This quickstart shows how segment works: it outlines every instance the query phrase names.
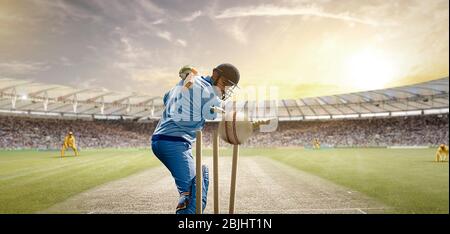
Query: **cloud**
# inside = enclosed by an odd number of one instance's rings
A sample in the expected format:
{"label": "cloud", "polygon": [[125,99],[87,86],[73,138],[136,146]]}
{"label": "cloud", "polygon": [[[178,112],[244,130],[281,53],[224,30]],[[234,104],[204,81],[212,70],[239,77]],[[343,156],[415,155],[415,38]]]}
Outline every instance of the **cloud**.
{"label": "cloud", "polygon": [[243,7],[229,8],[224,11],[220,14],[214,17],[218,19],[236,18],[258,16],[276,17],[281,16],[313,16],[341,20],[349,22],[358,23],[375,26],[379,26],[381,24],[373,20],[367,19],[362,19],[351,16],[347,13],[336,14],[325,12],[321,9],[316,7],[308,6],[310,7],[302,7],[292,8],[280,7],[272,5],[259,5],[261,6]]}
{"label": "cloud", "polygon": [[[150,1],[146,0],[139,0],[138,2],[140,6],[142,6],[144,10],[150,13],[157,14],[164,14],[167,12],[162,8],[161,8],[155,4]],[[119,2],[124,2],[120,0]],[[107,1],[109,2],[111,0]]]}
{"label": "cloud", "polygon": [[143,49],[136,40],[131,39],[131,38],[121,34],[119,42],[121,42],[116,46],[115,51],[116,56],[116,61],[111,64],[120,69],[127,70],[136,69],[141,63],[144,64],[149,61],[153,58],[151,51],[147,49]]}
{"label": "cloud", "polygon": [[123,55],[129,58],[135,58],[137,57],[136,50],[130,43],[130,39],[126,37],[121,37],[120,40],[122,44],[123,48]]}
{"label": "cloud", "polygon": [[59,58],[60,62],[61,65],[66,66],[74,66],[74,65],[70,59],[64,56],[63,56]]}
{"label": "cloud", "polygon": [[168,41],[172,41],[172,36],[170,32],[166,31],[160,31],[162,32],[158,32],[157,35],[159,37],[164,39]]}
{"label": "cloud", "polygon": [[97,47],[93,45],[87,45],[86,48],[95,52],[97,52],[99,50],[98,47]]}
{"label": "cloud", "polygon": [[194,12],[190,15],[182,19],[181,20],[181,21],[188,22],[194,21],[195,19],[203,15],[202,11],[196,11]]}
{"label": "cloud", "polygon": [[[86,80],[85,86],[96,85],[120,90],[125,84],[138,90],[158,95],[165,91],[160,83],[177,81],[177,71],[181,65],[193,63],[209,73],[211,68],[224,60],[238,64],[244,74],[253,74],[256,67],[273,67],[270,74],[260,74],[260,78],[264,79],[278,73],[284,78],[270,80],[272,84],[294,89],[287,83],[307,81],[302,77],[319,77],[317,82],[337,82],[341,79],[338,66],[340,59],[368,45],[375,46],[396,56],[396,61],[402,61],[398,69],[408,71],[410,66],[418,64],[416,70],[424,77],[433,77],[428,74],[436,70],[448,73],[448,0],[355,1],[303,0],[229,1],[196,1],[187,5],[179,1],[147,0],[124,1],[120,0],[30,0],[27,5],[14,0],[7,0],[0,9],[0,29],[3,25],[7,30],[0,30],[0,74],[20,74],[51,83],[66,83],[80,76],[80,82]],[[223,50],[220,57],[214,56],[218,46]],[[249,76],[247,83],[257,82],[255,76]],[[331,39],[321,44],[325,34]],[[373,25],[389,25],[388,27],[374,27]],[[393,28],[389,22],[399,23]],[[303,19],[312,21],[303,24]],[[256,61],[248,57],[259,57]],[[330,66],[324,70],[324,63]],[[419,68],[430,70],[422,72]]]}
{"label": "cloud", "polygon": [[177,39],[176,41],[180,46],[185,47],[187,46],[187,42],[186,41],[181,39]]}
{"label": "cloud", "polygon": [[237,41],[243,44],[245,44],[248,42],[247,35],[245,31],[244,26],[240,20],[237,20],[231,24],[224,26],[225,31],[233,38]]}
{"label": "cloud", "polygon": [[158,25],[164,23],[164,19],[158,19],[152,22],[150,23],[153,25]]}
{"label": "cloud", "polygon": [[[98,87],[98,81],[96,78],[86,79],[82,79],[81,77],[77,77],[72,81],[71,80],[70,84],[78,88],[84,89],[88,89],[94,87]],[[105,92],[107,90],[103,88]]]}
{"label": "cloud", "polygon": [[176,72],[167,68],[149,67],[151,68],[144,68],[132,70],[131,77],[134,81],[141,81],[150,82],[148,81],[162,82],[165,80],[169,80],[173,81],[174,79],[172,78],[176,78]]}
{"label": "cloud", "polygon": [[84,20],[86,19],[96,21],[101,21],[102,17],[89,11],[82,7],[78,6],[73,2],[61,1],[46,1],[32,0],[33,5],[37,6],[37,11],[41,11],[40,17],[44,18],[49,17],[49,15],[57,17],[57,19],[63,21],[61,22],[65,22],[68,20]]}
{"label": "cloud", "polygon": [[[120,37],[116,43],[114,48],[115,52],[115,56],[110,57],[108,63],[111,66],[109,70],[114,71],[115,75],[120,74],[122,82],[119,84],[124,88],[123,83],[127,83],[132,90],[145,92],[150,89],[154,95],[160,95],[165,90],[170,88],[177,80],[177,70],[166,66],[157,62],[155,64],[155,56],[157,57],[166,56],[163,54],[173,54],[167,51],[162,52],[155,48],[146,48],[144,44],[139,40],[128,35],[122,31],[118,30]],[[175,45],[183,46],[188,44],[184,40],[178,39],[175,40],[170,33],[166,31],[161,31],[158,36],[173,43]],[[154,87],[158,87],[162,89],[154,89]],[[174,54],[173,58],[178,58]]]}
{"label": "cloud", "polygon": [[12,14],[9,12],[4,11],[0,11],[0,21],[7,22],[20,22],[24,21],[25,18],[21,16]]}
{"label": "cloud", "polygon": [[184,47],[187,46],[187,42],[185,40],[179,39],[174,40],[171,33],[167,31],[161,31],[157,33],[157,36],[170,42],[172,42],[176,45]]}
{"label": "cloud", "polygon": [[29,75],[44,71],[50,70],[50,66],[46,63],[36,62],[27,62],[13,61],[11,62],[6,62],[0,63],[0,70],[3,74],[14,75]]}

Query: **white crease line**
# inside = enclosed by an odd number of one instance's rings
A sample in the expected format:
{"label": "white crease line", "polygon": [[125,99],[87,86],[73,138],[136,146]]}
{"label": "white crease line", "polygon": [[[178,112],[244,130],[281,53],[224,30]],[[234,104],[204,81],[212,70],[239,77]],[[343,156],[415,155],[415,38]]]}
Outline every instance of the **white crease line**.
{"label": "white crease line", "polygon": [[356,210],[357,210],[363,214],[368,214],[359,208],[356,208]]}
{"label": "white crease line", "polygon": [[[268,212],[275,213],[281,213],[279,212],[285,213],[287,210],[288,214],[290,212],[296,213],[294,212],[317,211],[357,211],[362,214],[368,214],[361,209],[370,210],[388,210],[388,208],[336,208],[334,209],[296,209],[274,210],[241,210],[237,212],[242,212],[242,214],[250,214],[246,212],[251,212],[255,214]],[[104,212],[100,212],[100,213],[111,214],[121,214],[125,213],[125,214],[129,213],[134,214],[173,214],[172,210],[168,211],[141,211],[129,210],[127,211],[116,211],[112,212],[108,211]],[[93,215],[94,211],[87,213]],[[222,214],[224,214],[228,211],[224,210]]]}
{"label": "white crease line", "polygon": [[309,209],[292,209],[274,210],[240,210],[242,211],[261,212],[279,212],[281,211],[286,212],[305,211],[355,211],[355,210],[361,213],[366,214],[368,214],[361,209],[370,210],[388,210],[388,208],[384,207],[377,208],[376,207],[372,208],[343,208],[325,209],[313,209],[315,208]]}

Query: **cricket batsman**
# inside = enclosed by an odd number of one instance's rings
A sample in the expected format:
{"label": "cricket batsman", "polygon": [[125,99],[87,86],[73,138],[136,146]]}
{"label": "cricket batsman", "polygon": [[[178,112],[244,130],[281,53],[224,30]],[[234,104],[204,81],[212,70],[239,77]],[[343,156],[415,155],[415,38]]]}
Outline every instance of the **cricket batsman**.
{"label": "cricket batsman", "polygon": [[438,148],[436,152],[435,161],[438,162],[443,162],[447,160],[448,160],[449,150],[448,146],[441,144]]}
{"label": "cricket batsman", "polygon": [[[196,209],[196,183],[195,164],[192,152],[192,145],[195,141],[196,137],[196,132],[202,129],[206,120],[212,120],[216,118],[215,107],[222,107],[224,101],[231,96],[234,88],[237,87],[240,77],[238,69],[234,66],[230,64],[222,64],[213,69],[212,76],[203,76],[195,75],[194,72],[188,72],[189,74],[181,76],[181,73],[185,73],[186,69],[179,70],[181,79],[176,86],[164,95],[163,101],[165,108],[152,136],[152,151],[161,162],[168,168],[174,179],[180,197],[176,209],[176,214],[194,214]],[[204,211],[206,206],[209,181],[209,175],[207,166],[203,164],[202,169],[203,180],[202,189],[202,206]]]}
{"label": "cricket batsman", "polygon": [[77,155],[78,157],[78,151],[76,147],[75,137],[74,136],[72,131],[69,131],[68,135],[65,137],[64,142],[62,146],[61,153],[61,157],[64,157],[64,153],[67,148],[71,148],[74,152],[76,157]]}

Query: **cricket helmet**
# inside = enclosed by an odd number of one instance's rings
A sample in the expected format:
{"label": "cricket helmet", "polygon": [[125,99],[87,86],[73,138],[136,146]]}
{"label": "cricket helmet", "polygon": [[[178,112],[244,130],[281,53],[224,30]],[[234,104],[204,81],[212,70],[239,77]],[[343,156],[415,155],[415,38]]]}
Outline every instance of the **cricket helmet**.
{"label": "cricket helmet", "polygon": [[[226,86],[228,87],[222,95],[222,99],[225,100],[231,96],[233,95],[235,87],[236,88],[238,88],[238,84],[240,79],[240,74],[238,69],[233,65],[228,63],[223,63],[225,64],[221,64],[215,68],[214,69],[213,71],[217,72],[219,76],[219,79],[224,79],[225,81]],[[218,80],[216,80],[214,84],[215,85],[216,84]]]}

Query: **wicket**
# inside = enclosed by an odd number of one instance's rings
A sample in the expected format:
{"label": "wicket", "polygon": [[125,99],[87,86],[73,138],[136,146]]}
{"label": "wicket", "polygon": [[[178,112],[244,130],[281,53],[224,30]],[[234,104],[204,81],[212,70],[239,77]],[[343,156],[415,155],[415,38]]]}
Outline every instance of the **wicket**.
{"label": "wicket", "polygon": [[[196,213],[201,215],[202,211],[202,164],[202,132],[197,130],[196,137],[196,201]],[[214,214],[218,214],[220,205],[219,204],[219,179],[218,181],[219,174],[218,170],[219,148],[219,135],[217,129],[213,135],[213,198]],[[237,165],[239,150],[239,145],[233,145],[232,169],[231,176],[230,196],[229,205],[229,213],[232,214],[234,213],[235,205],[236,185]]]}

